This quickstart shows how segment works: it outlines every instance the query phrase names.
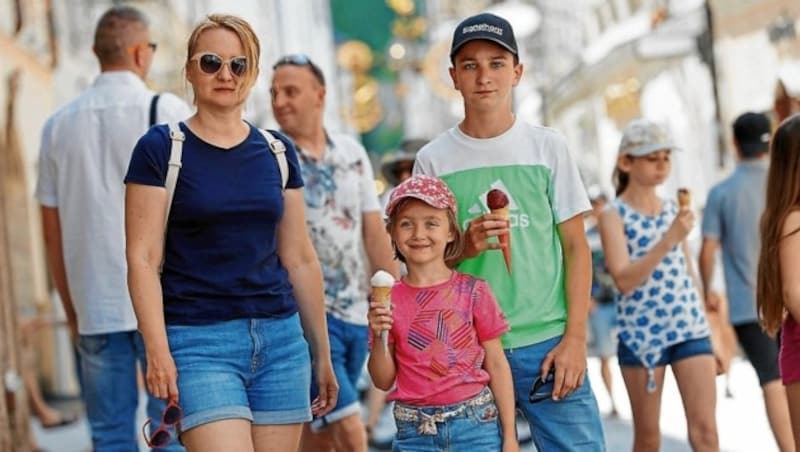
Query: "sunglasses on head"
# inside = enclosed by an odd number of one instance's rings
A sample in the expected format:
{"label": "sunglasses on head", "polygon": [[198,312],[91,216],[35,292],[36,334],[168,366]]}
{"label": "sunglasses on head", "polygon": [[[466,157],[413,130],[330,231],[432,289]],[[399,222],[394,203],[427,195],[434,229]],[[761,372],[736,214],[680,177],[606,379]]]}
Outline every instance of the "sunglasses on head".
{"label": "sunglasses on head", "polygon": [[271,68],[274,70],[281,66],[288,65],[305,67],[307,66],[311,72],[321,85],[325,86],[325,77],[320,68],[305,54],[290,54],[292,55],[287,55],[279,59]]}
{"label": "sunglasses on head", "polygon": [[[551,369],[543,379],[540,374],[533,382],[529,395],[529,403],[537,403],[552,397],[552,382],[554,381],[555,373],[554,369]],[[549,383],[548,387],[543,387]]]}
{"label": "sunglasses on head", "polygon": [[231,73],[235,76],[239,77],[244,75],[247,70],[247,58],[243,56],[234,57],[228,60],[223,60],[220,56],[213,53],[202,53],[191,58],[191,61],[197,60],[200,70],[205,73],[211,75],[217,74],[221,70],[224,65],[228,65]]}
{"label": "sunglasses on head", "polygon": [[166,446],[170,442],[172,438],[168,427],[179,427],[182,416],[182,409],[175,400],[170,400],[162,412],[162,416],[161,423],[157,429],[148,435],[147,428],[151,423],[152,419],[148,418],[141,429],[146,443],[149,448],[158,448]]}
{"label": "sunglasses on head", "polygon": [[310,59],[307,55],[303,54],[294,54],[290,55],[287,55],[281,58],[273,65],[273,69],[282,65],[287,65],[285,64],[300,66],[308,65],[312,64]]}

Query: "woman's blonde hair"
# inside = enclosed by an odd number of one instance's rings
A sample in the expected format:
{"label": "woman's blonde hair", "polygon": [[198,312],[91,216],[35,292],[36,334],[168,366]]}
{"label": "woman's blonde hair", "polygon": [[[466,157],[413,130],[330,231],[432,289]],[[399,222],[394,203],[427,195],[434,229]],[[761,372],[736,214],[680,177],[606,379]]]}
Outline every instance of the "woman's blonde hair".
{"label": "woman's blonde hair", "polygon": [[241,42],[244,49],[244,55],[247,60],[247,67],[244,75],[241,77],[243,82],[243,97],[245,97],[255,82],[259,72],[260,44],[258,37],[248,22],[241,18],[233,15],[223,14],[209,14],[206,19],[197,25],[192,32],[188,40],[187,46],[186,67],[188,68],[191,59],[195,52],[199,37],[206,31],[213,29],[220,28],[228,30],[236,34]]}
{"label": "woman's blonde hair", "polygon": [[[453,236],[453,240],[445,246],[444,259],[448,266],[452,268],[457,264],[457,260],[461,255],[464,249],[464,234],[453,211],[449,209],[446,209],[451,232]],[[397,205],[393,208],[392,213],[386,220],[386,229],[390,236],[392,235],[392,229],[395,224],[398,215],[410,201],[419,199],[409,197],[399,201]],[[406,264],[406,259],[400,252],[392,237],[392,245],[394,250],[395,258]]]}

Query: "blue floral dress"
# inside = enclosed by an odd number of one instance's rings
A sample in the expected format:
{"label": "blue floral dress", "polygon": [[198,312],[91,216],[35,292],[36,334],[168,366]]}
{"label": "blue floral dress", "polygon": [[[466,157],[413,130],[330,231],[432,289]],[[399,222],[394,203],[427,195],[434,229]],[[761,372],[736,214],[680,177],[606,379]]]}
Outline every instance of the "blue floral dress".
{"label": "blue floral dress", "polygon": [[[654,368],[666,348],[690,340],[708,337],[710,333],[699,294],[690,275],[682,247],[678,244],[665,256],[645,282],[630,293],[617,295],[617,322],[619,339],[637,356],[648,370],[648,392],[655,391]],[[662,200],[662,210],[657,216],[648,216],[636,211],[619,198],[612,202],[618,211],[624,224],[628,253],[632,261],[642,258],[666,233],[678,212],[677,204],[672,201]]]}

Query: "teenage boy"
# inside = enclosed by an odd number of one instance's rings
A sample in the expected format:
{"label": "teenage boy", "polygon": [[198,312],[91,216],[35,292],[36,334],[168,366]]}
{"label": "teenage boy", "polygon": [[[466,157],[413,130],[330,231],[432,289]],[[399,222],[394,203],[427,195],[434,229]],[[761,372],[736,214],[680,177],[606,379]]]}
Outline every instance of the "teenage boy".
{"label": "teenage boy", "polygon": [[[532,125],[516,119],[512,109],[512,92],[523,72],[512,27],[505,19],[485,13],[467,18],[457,26],[453,37],[450,74],[455,87],[463,97],[465,117],[462,122],[439,136],[418,153],[414,173],[437,176],[444,180],[455,194],[459,207],[459,219],[466,231],[467,245],[458,265],[459,270],[479,276],[490,283],[511,326],[511,330],[503,337],[503,345],[513,373],[516,400],[529,422],[538,450],[605,450],[604,436],[598,409],[586,372],[586,326],[590,299],[591,255],[584,231],[583,214],[591,208],[579,175],[562,136],[552,129]],[[507,202],[508,216],[491,212],[490,207],[497,198]],[[535,384],[541,378],[546,384]]]}

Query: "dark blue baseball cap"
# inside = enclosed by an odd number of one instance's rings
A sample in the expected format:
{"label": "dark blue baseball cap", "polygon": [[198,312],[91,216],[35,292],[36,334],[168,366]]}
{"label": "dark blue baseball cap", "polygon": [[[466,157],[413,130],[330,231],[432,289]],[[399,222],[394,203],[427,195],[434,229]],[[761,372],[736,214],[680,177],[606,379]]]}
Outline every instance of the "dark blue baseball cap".
{"label": "dark blue baseball cap", "polygon": [[508,21],[500,17],[490,13],[482,13],[467,18],[460,23],[456,28],[454,32],[450,55],[452,61],[459,49],[465,44],[474,40],[487,40],[495,43],[501,46],[516,56],[518,55],[517,44],[512,27]]}
{"label": "dark blue baseball cap", "polygon": [[771,134],[771,123],[769,117],[762,113],[747,112],[737,117],[733,124],[733,134],[741,152],[745,157],[755,156],[768,150]]}

